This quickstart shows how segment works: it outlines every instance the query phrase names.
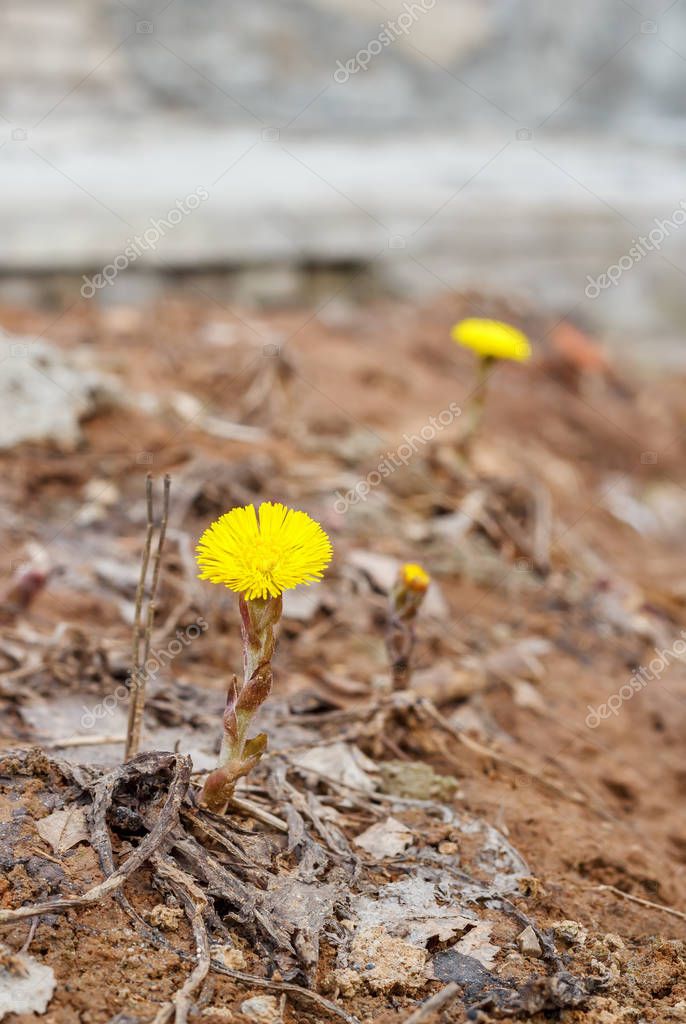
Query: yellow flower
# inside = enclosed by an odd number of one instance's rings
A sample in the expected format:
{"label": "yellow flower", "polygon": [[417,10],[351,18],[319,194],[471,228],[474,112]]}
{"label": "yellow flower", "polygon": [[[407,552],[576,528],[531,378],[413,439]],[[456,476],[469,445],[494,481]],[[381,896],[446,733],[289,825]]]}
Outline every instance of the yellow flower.
{"label": "yellow flower", "polygon": [[484,358],[508,359],[523,362],[531,357],[531,347],[525,334],[509,324],[495,320],[474,318],[468,318],[457,323],[451,330],[453,340],[465,347],[471,349]]}
{"label": "yellow flower", "polygon": [[425,592],[430,584],[431,578],[429,574],[419,565],[414,563],[405,563],[400,570],[400,579],[405,588],[421,593]]}
{"label": "yellow flower", "polygon": [[235,508],[221,516],[202,534],[196,549],[201,578],[220,583],[252,600],[257,598],[276,597],[284,590],[320,579],[332,556],[332,546],[324,530],[304,512],[291,509],[279,503],[264,502],[257,513],[253,505]]}

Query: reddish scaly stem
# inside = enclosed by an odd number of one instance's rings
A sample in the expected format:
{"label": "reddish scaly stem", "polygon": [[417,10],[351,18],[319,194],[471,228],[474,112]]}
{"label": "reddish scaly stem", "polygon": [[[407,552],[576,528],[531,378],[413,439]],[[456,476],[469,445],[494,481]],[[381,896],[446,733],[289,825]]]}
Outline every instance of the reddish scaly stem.
{"label": "reddish scaly stem", "polygon": [[223,719],[223,736],[218,768],[208,776],[203,789],[202,800],[209,809],[217,813],[223,813],[233,793],[238,779],[246,775],[259,761],[267,746],[267,734],[261,733],[251,739],[247,738],[248,729],[257,711],[270,694],[272,685],[271,661],[276,643],[276,631],[282,612],[282,597],[250,600],[241,595],[239,601],[244,668],[244,680],[240,688],[235,675],[229,688]]}

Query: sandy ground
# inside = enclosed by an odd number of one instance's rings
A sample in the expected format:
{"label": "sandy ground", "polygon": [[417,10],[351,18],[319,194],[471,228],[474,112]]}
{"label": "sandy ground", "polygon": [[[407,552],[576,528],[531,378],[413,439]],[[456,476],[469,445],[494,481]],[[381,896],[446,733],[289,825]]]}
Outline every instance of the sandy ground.
{"label": "sandy ground", "polygon": [[[474,307],[455,297],[425,308],[396,304],[357,310],[343,306],[260,315],[225,309],[216,302],[170,302],[148,312],[75,308],[58,315],[4,308],[0,316],[4,329],[31,338],[42,334],[70,355],[78,351],[116,382],[118,398],[82,423],[83,441],[71,452],[36,443],[0,453],[0,536],[5,562],[0,688],[4,749],[82,736],[122,734],[122,704],[84,728],[82,708],[96,708],[126,677],[133,595],[144,526],[144,476],[172,475],[172,516],[153,646],[158,650],[201,616],[209,626],[155,677],[145,749],[184,749],[191,726],[195,753],[211,759],[227,675],[240,665],[237,618],[232,596],[193,579],[192,545],[211,518],[236,504],[270,498],[306,509],[330,532],[336,555],[325,582],[288,605],[275,665],[277,699],[291,717],[331,740],[377,693],[387,673],[383,640],[386,592],[398,561],[421,561],[435,580],[419,627],[413,687],[432,699],[454,731],[397,715],[381,733],[355,736],[357,745],[377,763],[422,761],[456,782],[449,806],[497,827],[529,866],[515,903],[545,931],[561,920],[574,920],[589,934],[584,944],[560,947],[577,974],[609,977],[581,1007],[554,1008],[519,1019],[598,1023],[686,1020],[686,855],[685,792],[686,671],[679,640],[686,623],[682,552],[686,530],[683,379],[640,379],[615,357],[610,365],[591,340],[570,325],[502,310],[528,330],[536,348],[532,365],[498,367],[470,467],[459,466],[454,449],[474,382],[472,361],[447,340],[450,323]],[[99,905],[40,918],[27,952],[56,971],[57,989],[46,1016],[11,1013],[7,1021],[101,1022],[117,1015],[149,1021],[189,973],[189,965],[170,950],[154,949],[111,898]],[[85,841],[57,854],[35,828],[69,793],[53,769],[17,770],[3,761],[0,806],[4,846],[0,897],[6,909],[62,892],[78,893],[102,877],[97,855]],[[441,985],[345,993],[336,979],[333,946],[323,937],[313,985],[361,1021],[399,1022]],[[240,1004],[260,992],[246,983],[214,975],[190,1019],[249,1020]],[[38,546],[52,574],[28,610],[18,611],[10,598],[18,564]],[[492,934],[498,950],[490,970],[526,977],[538,967],[517,950],[518,926],[500,921]],[[129,900],[143,916],[162,901],[145,866],[126,885]],[[324,1009],[275,993],[283,1022],[330,1019]],[[248,971],[268,978],[275,966],[257,955],[238,926],[232,935]],[[116,764],[122,747],[107,745],[65,749],[69,759]],[[458,997],[428,1021],[462,1022],[470,1002]],[[28,921],[3,926],[3,942],[16,951],[28,937]],[[400,819],[430,846],[424,813],[407,807]],[[407,462],[378,480],[380,463],[409,447]],[[246,441],[226,440],[229,421],[256,428]],[[341,823],[349,839],[372,822],[353,815]],[[189,950],[194,942],[183,920],[172,944]],[[386,863],[369,876],[391,882],[403,873]],[[113,823],[117,858],[129,848]],[[275,722],[274,747],[288,746]],[[371,492],[359,501],[361,480]]]}

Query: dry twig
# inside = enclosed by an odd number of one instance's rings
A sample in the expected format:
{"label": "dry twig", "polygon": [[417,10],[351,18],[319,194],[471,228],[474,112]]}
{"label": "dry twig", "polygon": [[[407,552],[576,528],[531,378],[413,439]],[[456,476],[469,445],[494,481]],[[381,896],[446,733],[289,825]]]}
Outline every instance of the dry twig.
{"label": "dry twig", "polygon": [[142,627],[143,601],[152,545],[154,527],[152,477],[149,473],[146,478],[146,532],[140,572],[136,593],[131,657],[132,663],[130,700],[125,751],[125,761],[138,754],[145,702],[146,680],[144,669],[149,653],[155,610],[155,599],[159,578],[161,558],[169,516],[170,478],[167,474],[164,479],[163,508],[157,546],[153,560],[153,569],[144,631]]}
{"label": "dry twig", "polygon": [[247,815],[261,822],[274,828],[283,833],[288,833],[288,826],[286,822],[267,811],[258,804],[253,801],[244,798],[232,797],[230,801],[230,805]]}
{"label": "dry twig", "polygon": [[203,914],[207,906],[207,899],[202,891],[188,874],[180,869],[171,858],[156,852],[152,858],[157,876],[162,878],[165,884],[182,904],[191,925],[195,941],[197,962],[195,967],[172,1001],[160,1008],[152,1024],[166,1024],[173,1011],[175,1016],[175,1024],[187,1024],[188,1014],[192,1004],[192,998],[204,981],[210,969],[210,951],[209,940]]}
{"label": "dry twig", "polygon": [[339,1006],[312,990],[288,982],[278,982],[242,972],[233,970],[213,960],[210,965],[214,971],[255,987],[260,987],[283,993],[287,993],[308,999],[338,1018],[342,1020],[347,1024],[360,1024],[358,1018],[348,1013]]}
{"label": "dry twig", "polygon": [[[161,755],[167,759],[171,757],[177,769],[171,781],[167,798],[152,829],[147,833],[138,846],[117,870],[113,870],[104,880],[80,896],[59,898],[17,908],[0,910],[0,924],[42,914],[60,912],[95,903],[119,889],[130,875],[142,865],[159,847],[178,821],[181,804],[189,785],[191,762],[189,757],[177,755]],[[106,832],[105,818],[115,787],[134,769],[140,770],[141,765],[134,761],[105,775],[94,787],[92,844],[100,855],[103,844],[109,847],[109,861],[114,868],[111,853],[111,844]]]}
{"label": "dry twig", "polygon": [[433,1012],[440,1009],[455,998],[460,992],[460,988],[456,983],[452,982],[424,1002],[403,1021],[402,1024],[420,1024]]}
{"label": "dry twig", "polygon": [[660,911],[686,921],[686,913],[625,892],[617,887],[607,884],[602,884],[592,887],[594,891],[608,891],[620,897],[643,906]]}

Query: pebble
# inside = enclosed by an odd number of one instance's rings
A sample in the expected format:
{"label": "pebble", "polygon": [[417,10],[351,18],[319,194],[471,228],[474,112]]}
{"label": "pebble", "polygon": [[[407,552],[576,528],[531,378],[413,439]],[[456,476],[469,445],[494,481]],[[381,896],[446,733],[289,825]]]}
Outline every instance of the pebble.
{"label": "pebble", "polygon": [[568,945],[581,947],[585,945],[588,937],[588,932],[579,922],[568,919],[553,922],[552,927],[555,936]]}
{"label": "pebble", "polygon": [[236,947],[226,945],[222,946],[216,946],[212,948],[212,954],[213,958],[218,960],[231,970],[244,971],[247,966],[246,958],[242,950]]}
{"label": "pebble", "polygon": [[523,955],[538,958],[542,956],[542,949],[538,939],[532,927],[528,926],[517,936],[517,944],[520,951]]}
{"label": "pebble", "polygon": [[280,1018],[280,1013],[276,997],[271,996],[254,996],[242,1002],[240,1008],[242,1014],[249,1019],[264,1024],[277,1024]]}

